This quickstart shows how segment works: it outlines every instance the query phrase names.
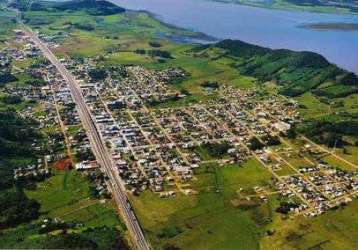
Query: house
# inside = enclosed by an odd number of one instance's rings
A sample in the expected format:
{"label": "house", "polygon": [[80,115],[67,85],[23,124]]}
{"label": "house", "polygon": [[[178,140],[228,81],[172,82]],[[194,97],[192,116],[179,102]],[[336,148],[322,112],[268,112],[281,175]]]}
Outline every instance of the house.
{"label": "house", "polygon": [[99,168],[99,164],[95,161],[85,161],[78,163],[75,165],[75,169],[80,171],[81,170],[91,170]]}

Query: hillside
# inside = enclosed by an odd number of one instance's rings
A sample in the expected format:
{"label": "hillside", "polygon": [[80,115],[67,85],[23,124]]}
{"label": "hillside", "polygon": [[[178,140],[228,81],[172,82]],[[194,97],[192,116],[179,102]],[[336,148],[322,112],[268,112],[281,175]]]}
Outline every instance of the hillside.
{"label": "hillside", "polygon": [[223,58],[228,58],[232,59],[230,66],[237,69],[244,75],[256,77],[262,82],[273,81],[281,87],[280,92],[287,96],[297,96],[310,91],[317,95],[333,98],[338,97],[343,97],[358,92],[358,79],[356,75],[352,73],[339,68],[329,62],[321,55],[311,52],[297,52],[284,49],[275,50],[258,46],[235,40],[225,40],[215,44],[200,46],[192,51],[199,56],[210,57],[211,60],[219,60]]}
{"label": "hillside", "polygon": [[107,1],[99,0],[100,1],[90,0],[76,0],[61,2],[52,2],[42,1],[30,3],[27,1],[21,0],[16,4],[24,11],[28,10],[35,11],[47,11],[51,12],[58,11],[67,11],[69,12],[82,11],[90,15],[103,16],[117,14],[125,12],[125,9],[117,6],[114,4]]}

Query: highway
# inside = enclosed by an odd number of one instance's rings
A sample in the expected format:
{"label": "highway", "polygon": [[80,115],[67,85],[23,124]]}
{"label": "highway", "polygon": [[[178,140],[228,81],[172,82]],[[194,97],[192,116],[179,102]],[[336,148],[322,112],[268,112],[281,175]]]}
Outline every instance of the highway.
{"label": "highway", "polygon": [[126,194],[125,188],[121,179],[119,176],[112,158],[106,147],[96,124],[93,119],[74,76],[63,66],[47,46],[46,44],[42,42],[34,32],[30,28],[23,26],[24,32],[29,36],[35,44],[42,52],[45,57],[56,67],[58,71],[66,81],[71,93],[73,99],[75,103],[81,120],[90,141],[91,147],[98,163],[100,164],[108,177],[114,199],[131,236],[132,244],[135,249],[146,250],[151,248],[149,243],[146,239],[138,221],[133,211]]}

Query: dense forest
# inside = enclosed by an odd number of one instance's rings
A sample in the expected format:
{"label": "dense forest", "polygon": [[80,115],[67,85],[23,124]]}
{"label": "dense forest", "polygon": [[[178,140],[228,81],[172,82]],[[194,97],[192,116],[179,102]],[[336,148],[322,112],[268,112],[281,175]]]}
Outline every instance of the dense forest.
{"label": "dense forest", "polygon": [[61,2],[49,1],[44,1],[32,2],[25,0],[19,0],[13,3],[14,7],[18,7],[20,10],[25,11],[29,10],[34,11],[67,11],[71,12],[78,11],[83,11],[90,15],[99,16],[103,16],[116,14],[125,12],[125,9],[117,6],[114,4],[106,1],[86,0],[78,0]]}
{"label": "dense forest", "polygon": [[15,110],[7,109],[0,112],[0,158],[2,159],[0,162],[0,174],[2,177],[0,181],[0,228],[5,228],[36,219],[39,215],[39,211],[40,205],[35,201],[27,198],[20,186],[14,184],[13,174],[14,168],[21,167],[24,161],[27,162],[36,161],[36,154],[31,149],[31,145],[35,139],[41,137],[36,131],[36,123],[28,119],[24,119],[17,114]]}

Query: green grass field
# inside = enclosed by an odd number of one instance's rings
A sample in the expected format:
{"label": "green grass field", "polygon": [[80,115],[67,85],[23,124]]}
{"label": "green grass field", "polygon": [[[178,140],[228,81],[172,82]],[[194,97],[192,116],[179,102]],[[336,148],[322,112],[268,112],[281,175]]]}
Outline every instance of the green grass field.
{"label": "green grass field", "polygon": [[[119,234],[119,229],[123,234],[125,231],[124,226],[118,217],[114,202],[108,200],[103,203],[99,200],[90,198],[89,187],[89,183],[85,178],[72,169],[71,171],[55,171],[55,175],[43,182],[38,184],[36,190],[26,190],[26,193],[29,198],[34,199],[41,204],[41,215],[39,219],[25,225],[20,225],[15,228],[8,229],[0,234],[1,247],[6,248],[43,248],[48,240],[48,235],[38,233],[38,223],[42,223],[43,219],[47,218],[58,219],[65,222],[81,222],[82,226],[74,228],[74,232],[79,233],[87,238],[91,230],[97,234],[90,237],[97,238],[97,245],[108,248]],[[100,230],[104,226],[108,228],[105,230]],[[56,234],[55,231],[50,234]]]}
{"label": "green grass field", "polygon": [[358,208],[358,201],[356,200],[345,207],[329,211],[324,214],[314,218],[309,218],[297,217],[289,219],[283,219],[277,216],[270,228],[276,229],[276,233],[272,236],[266,236],[261,242],[261,249],[323,249],[327,250],[344,249],[351,250],[356,249],[358,233],[358,217],[356,212]]}
{"label": "green grass field", "polygon": [[331,155],[325,157],[321,160],[323,160],[334,167],[340,169],[351,172],[354,171],[356,171],[356,168],[355,168],[349,164],[346,164],[348,163],[342,161]]}
{"label": "green grass field", "polygon": [[75,220],[83,222],[87,226],[100,226],[104,225],[111,226],[115,226],[120,224],[115,208],[112,202],[108,201],[102,205],[99,200],[95,200],[90,197],[89,188],[89,183],[85,178],[75,171],[56,171],[54,176],[44,182],[38,184],[37,190],[32,191],[28,190],[27,193],[28,197],[35,199],[41,204],[41,211],[43,217],[58,218],[67,221]]}
{"label": "green grass field", "polygon": [[316,118],[325,115],[330,114],[331,112],[329,105],[326,104],[320,101],[317,97],[310,93],[306,93],[296,98],[296,100],[303,106],[300,110],[301,115],[306,119],[312,118]]}
{"label": "green grass field", "polygon": [[271,177],[270,173],[253,158],[242,166],[232,165],[220,167],[217,165],[206,165],[201,167],[198,171],[196,176],[199,180],[193,181],[192,187],[200,192],[196,195],[188,196],[179,193],[174,199],[161,199],[155,194],[148,192],[143,193],[139,198],[132,197],[131,200],[136,212],[145,231],[153,243],[160,249],[169,245],[178,247],[184,249],[258,249],[261,230],[254,221],[250,212],[244,211],[234,207],[231,203],[231,199],[237,198],[237,191],[242,188],[246,189],[250,189],[258,185],[268,183]]}

